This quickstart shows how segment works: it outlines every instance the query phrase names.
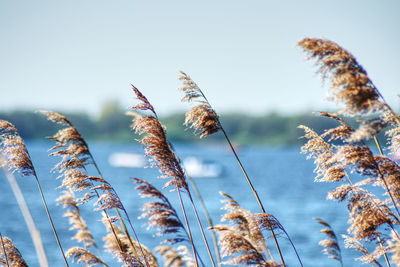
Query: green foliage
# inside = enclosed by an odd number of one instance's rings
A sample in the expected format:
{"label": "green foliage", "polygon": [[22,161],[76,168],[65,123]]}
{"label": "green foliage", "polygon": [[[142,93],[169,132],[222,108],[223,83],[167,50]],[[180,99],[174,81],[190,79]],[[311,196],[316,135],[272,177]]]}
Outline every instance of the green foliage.
{"label": "green foliage", "polygon": [[[273,112],[263,115],[252,115],[240,113],[229,113],[220,115],[220,119],[223,126],[231,138],[233,142],[240,144],[283,145],[293,145],[300,144],[299,137],[303,134],[297,127],[298,124],[308,125],[317,132],[322,133],[324,129],[335,127],[335,122],[331,120],[315,115],[295,114],[297,115],[284,115]],[[135,137],[129,127],[131,123],[131,117],[125,115],[123,110],[116,102],[111,102],[106,104],[102,110],[99,118],[94,118],[82,113],[64,113],[70,120],[80,131],[85,138],[93,140],[120,141],[131,141]],[[46,120],[42,115],[29,111],[16,111],[12,112],[0,112],[0,118],[11,122],[20,130],[21,136],[25,139],[42,139],[53,134],[57,130],[54,125]],[[185,113],[174,113],[160,118],[160,121],[167,127],[168,137],[172,142],[200,142],[199,138],[192,134],[192,130],[183,125],[185,118]],[[220,132],[205,138],[209,142],[223,142],[223,136]]]}

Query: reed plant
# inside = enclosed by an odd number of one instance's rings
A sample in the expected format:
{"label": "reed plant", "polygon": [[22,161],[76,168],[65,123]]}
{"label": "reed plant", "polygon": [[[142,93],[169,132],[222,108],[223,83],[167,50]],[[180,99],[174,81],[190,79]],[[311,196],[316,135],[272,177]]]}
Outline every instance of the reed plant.
{"label": "reed plant", "polygon": [[[179,78],[183,83],[183,101],[196,104],[186,113],[184,124],[202,138],[219,132],[223,135],[259,208],[255,211],[243,206],[229,193],[221,192],[223,214],[219,225],[214,225],[200,191],[187,174],[177,153],[168,138],[167,132],[150,101],[133,85],[133,92],[138,102],[128,114],[132,117],[132,129],[138,137],[137,141],[143,146],[145,155],[153,167],[158,169],[165,182],[163,189],[158,189],[150,182],[150,178],[133,178],[132,189],[136,186],[138,195],[147,201],[141,209],[129,214],[116,190],[103,175],[86,141],[75,126],[64,115],[51,111],[39,111],[52,122],[63,127],[51,139],[56,143],[50,150],[50,155],[61,159],[54,169],[61,180],[58,205],[63,207],[76,244],[64,252],[49,210],[36,172],[25,144],[14,125],[0,119],[0,166],[24,176],[34,176],[50,223],[60,251],[60,259],[68,266],[68,260],[82,266],[115,266],[114,262],[104,257],[105,251],[125,266],[144,266],[148,267],[167,266],[217,266],[228,265],[251,266],[287,266],[285,259],[291,252],[300,266],[304,266],[295,245],[284,227],[276,217],[268,212],[250,178],[218,115],[198,85],[183,71]],[[330,87],[330,99],[343,107],[336,113],[320,112],[319,115],[336,122],[337,126],[319,133],[304,125],[298,127],[304,131],[302,151],[315,161],[315,181],[331,183],[336,187],[327,193],[328,199],[347,204],[349,225],[347,235],[338,236],[332,226],[326,220],[317,218],[317,222],[324,227],[321,232],[327,237],[319,242],[323,252],[342,266],[352,266],[342,258],[342,238],[345,247],[356,250],[360,255],[357,259],[364,263],[379,266],[400,266],[400,239],[398,228],[400,221],[400,167],[396,159],[400,146],[400,117],[387,103],[364,69],[352,54],[334,42],[322,39],[305,38],[297,44],[317,65],[319,74]],[[19,251],[1,228],[0,237],[0,265],[5,266],[28,266]],[[95,206],[89,210],[102,213],[103,232],[102,245],[93,234],[84,217],[91,215],[81,210],[88,207],[88,202]],[[131,218],[145,219],[147,228],[161,244],[151,249],[141,242],[140,236],[135,227],[139,221]],[[203,227],[197,207],[200,201],[209,227]],[[164,191],[168,190],[176,192],[178,210]],[[289,241],[293,250],[283,252],[279,242],[284,239]],[[193,234],[195,226],[201,232],[201,240],[197,240]],[[214,254],[208,242],[210,235],[214,240]],[[271,239],[275,245],[273,250],[270,245]],[[208,259],[201,252],[206,251]],[[191,195],[194,191],[198,199]],[[316,263],[306,263],[310,267]]]}

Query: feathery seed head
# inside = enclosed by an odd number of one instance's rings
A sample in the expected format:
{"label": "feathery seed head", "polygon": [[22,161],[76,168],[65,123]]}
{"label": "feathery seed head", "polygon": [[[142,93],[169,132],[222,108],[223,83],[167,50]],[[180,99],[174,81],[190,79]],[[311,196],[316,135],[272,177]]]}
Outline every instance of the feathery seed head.
{"label": "feathery seed head", "polygon": [[224,261],[223,264],[242,265],[267,266],[279,266],[276,262],[272,261],[267,261],[264,257],[254,246],[250,241],[230,227],[222,226],[216,226],[212,228],[220,234],[220,238],[218,242],[221,248],[221,253],[223,257],[229,257],[229,260]]}
{"label": "feathery seed head", "polygon": [[24,176],[29,176],[31,175],[36,177],[36,173],[30,157],[23,140],[20,136],[17,130],[14,125],[7,121],[0,119],[0,155],[3,159],[0,163],[0,167],[5,167],[9,170],[14,172],[16,171],[20,172]]}
{"label": "feathery seed head", "polygon": [[62,205],[66,210],[64,216],[69,218],[69,224],[71,225],[70,230],[77,230],[77,234],[71,238],[75,239],[79,242],[82,242],[86,248],[95,246],[95,242],[93,237],[88,228],[86,223],[80,215],[80,210],[77,202],[73,193],[69,191],[63,191],[63,194],[57,199],[58,205]]}
{"label": "feathery seed head", "polygon": [[86,267],[87,266],[89,267],[91,266],[95,266],[99,265],[108,266],[102,260],[97,257],[92,253],[86,249],[79,247],[71,247],[66,253],[66,257],[70,258],[71,257],[78,263],[84,263]]}
{"label": "feathery seed head", "polygon": [[199,104],[195,106],[188,112],[186,114],[184,125],[189,126],[189,128],[194,128],[196,133],[202,138],[217,132],[221,129],[221,125],[218,116],[205,97],[203,93],[196,83],[184,72],[180,71],[181,75],[178,79],[183,81],[183,87],[179,89],[182,90],[185,94],[181,101],[190,102],[194,100]]}
{"label": "feathery seed head", "polygon": [[379,95],[375,87],[364,69],[357,61],[354,56],[334,42],[326,40],[313,38],[305,38],[297,44],[309,55],[310,59],[315,59],[316,63],[319,67],[318,71],[324,80],[329,79],[331,83],[332,98],[336,101],[344,103],[345,107],[345,112],[351,115],[363,113],[369,113],[374,111],[383,109],[384,104],[378,100]]}
{"label": "feathery seed head", "polygon": [[327,237],[327,239],[321,240],[318,244],[323,247],[323,253],[328,255],[330,259],[331,258],[334,259],[342,263],[342,259],[341,252],[338,241],[337,237],[332,228],[328,223],[323,220],[319,218],[313,218],[319,223],[327,228],[320,230],[320,232],[325,234]]}
{"label": "feathery seed head", "polygon": [[179,159],[173,150],[167,138],[165,129],[160,123],[152,106],[148,102],[148,101],[136,87],[133,91],[137,94],[137,98],[145,105],[140,109],[149,110],[154,114],[150,116],[145,116],[135,115],[132,127],[137,134],[144,135],[139,141],[141,143],[145,146],[145,155],[149,157],[152,166],[157,167],[162,175],[161,178],[173,178],[165,184],[165,187],[173,185],[188,192],[188,185]]}
{"label": "feathery seed head", "polygon": [[305,126],[301,125],[297,128],[302,128],[305,132],[304,138],[309,139],[301,148],[302,153],[309,153],[307,159],[314,158],[314,162],[316,166],[315,170],[313,171],[317,173],[314,181],[329,182],[334,182],[342,180],[345,175],[345,170],[342,164],[336,160],[334,156],[335,154],[331,145],[324,140],[322,136],[319,136],[316,132]]}
{"label": "feathery seed head", "polygon": [[[8,262],[9,266],[24,267],[28,267],[28,266],[22,257],[21,253],[19,251],[14,245],[12,241],[8,238],[1,235],[0,234],[1,239],[0,244],[0,263],[4,264],[5,267],[7,262]],[[4,255],[4,250],[5,252],[6,255]],[[7,261],[6,259],[7,256]]]}
{"label": "feathery seed head", "polygon": [[139,218],[148,218],[148,223],[147,223],[149,227],[155,227],[159,229],[157,235],[162,236],[169,234],[178,234],[172,238],[165,240],[167,242],[172,244],[186,240],[189,240],[181,234],[186,234],[186,231],[178,216],[178,215],[165,195],[163,194],[148,182],[140,179],[135,178],[134,182],[140,185],[136,189],[140,191],[140,195],[145,198],[150,197],[156,198],[159,201],[153,202],[149,202],[143,205],[142,210],[144,211]]}

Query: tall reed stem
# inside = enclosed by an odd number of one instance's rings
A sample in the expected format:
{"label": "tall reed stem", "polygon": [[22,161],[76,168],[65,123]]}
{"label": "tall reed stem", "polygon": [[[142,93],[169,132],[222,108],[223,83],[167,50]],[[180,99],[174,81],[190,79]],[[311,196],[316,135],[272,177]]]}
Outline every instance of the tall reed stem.
{"label": "tall reed stem", "polygon": [[[36,226],[28,207],[23,195],[14,175],[13,175],[4,168],[5,175],[9,183],[14,194],[30,233],[35,249],[38,256],[39,263],[41,267],[49,267],[48,262],[46,254],[43,245],[40,233]],[[1,157],[0,160],[1,162]]]}
{"label": "tall reed stem", "polygon": [[[385,188],[393,204],[396,211],[398,217],[396,218],[400,219],[400,213],[396,204],[396,201],[395,201],[390,189],[379,168],[379,166],[377,162],[375,160],[375,164],[378,174],[379,178],[381,179],[385,186]],[[380,152],[381,156],[384,156],[382,152],[382,150],[376,137],[375,135],[374,138],[374,139]],[[366,144],[362,141],[362,142],[364,145]]]}
{"label": "tall reed stem", "polygon": [[207,220],[211,228],[213,241],[215,249],[215,254],[216,252],[218,266],[221,267],[221,258],[220,253],[218,247],[217,240],[216,236],[215,231],[213,228],[213,223],[206,206],[202,197],[193,180],[190,176],[187,175],[187,177],[195,193],[201,204]]}
{"label": "tall reed stem", "polygon": [[210,258],[213,266],[215,267],[215,263],[212,256],[207,240],[205,236],[204,231],[202,226],[198,215],[197,210],[194,203],[191,195],[190,192],[188,192],[189,198],[191,202],[193,209],[195,213],[196,219],[199,225],[199,227],[201,231],[202,236],[206,245],[206,248]]}
{"label": "tall reed stem", "polygon": [[[263,212],[264,213],[266,214],[266,212],[259,197],[257,192],[256,191],[239,158],[227,134],[222,126],[222,125],[219,121],[220,130],[221,130],[231,149],[244,175],[257,201]],[[267,221],[269,229],[270,229],[272,235],[279,254],[280,258],[282,262],[283,266],[286,266],[283,256],[273,229],[272,226],[269,221]],[[301,266],[303,266],[299,256],[295,247],[289,236],[285,230],[285,233],[290,241],[291,244],[295,252]],[[211,105],[201,89],[199,88],[198,87],[198,91],[210,107],[211,107]]]}
{"label": "tall reed stem", "polygon": [[[267,213],[266,212],[262,203],[258,195],[258,194],[253,186],[251,181],[246,172],[234,148],[231,142],[224,129],[221,126],[221,130],[231,149],[243,173],[257,201],[263,212],[263,213]],[[275,234],[269,221],[267,221],[268,225],[269,228],[273,237],[275,244],[277,248],[283,265],[286,266],[285,262],[284,261],[283,256],[281,251]],[[297,256],[302,266],[303,266],[295,248],[294,247]]]}
{"label": "tall reed stem", "polygon": [[0,231],[0,236],[2,247],[3,252],[6,262],[7,267],[9,267],[9,265],[7,253],[5,249],[3,238],[1,233]]}
{"label": "tall reed stem", "polygon": [[41,195],[41,198],[43,202],[47,215],[51,225],[51,227],[55,236],[57,243],[63,257],[65,264],[67,267],[69,266],[67,261],[61,244],[57,233],[53,222],[44,196],[40,183],[36,175],[35,176],[36,182]]}
{"label": "tall reed stem", "polygon": [[[117,207],[115,209],[118,215],[123,229],[132,247],[133,252],[139,263],[141,267],[143,265],[140,260],[140,258],[133,243],[133,242],[122,217]],[[127,218],[136,240],[143,256],[143,258],[145,262],[148,267],[150,266],[146,258],[145,254],[137,236],[136,232],[135,232],[125,208],[123,209]],[[87,143],[85,141],[85,144],[88,149],[88,153],[99,175],[102,179],[104,179],[100,170],[93,156],[90,151]],[[96,193],[98,197],[100,197],[96,189],[95,191]]]}
{"label": "tall reed stem", "polygon": [[387,254],[384,247],[382,243],[382,241],[378,234],[376,234],[376,236],[380,246],[384,251],[384,257],[388,267],[391,267],[390,262],[389,262]]}
{"label": "tall reed stem", "polygon": [[188,232],[189,237],[193,252],[196,264],[197,267],[199,267],[198,261],[197,258],[197,251],[196,251],[192,236],[186,213],[182,199],[180,190],[178,186],[176,184],[176,189],[178,192],[179,199],[182,210],[184,217],[186,225]]}

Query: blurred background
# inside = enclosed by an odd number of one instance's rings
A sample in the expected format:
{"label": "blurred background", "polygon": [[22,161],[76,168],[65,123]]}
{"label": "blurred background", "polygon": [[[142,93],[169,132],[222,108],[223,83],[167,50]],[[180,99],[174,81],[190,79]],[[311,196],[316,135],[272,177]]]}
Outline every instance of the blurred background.
{"label": "blurred background", "polygon": [[[67,247],[75,245],[67,220],[55,202],[60,190],[55,189],[61,182],[50,171],[58,161],[46,156],[52,144],[43,138],[52,135],[59,129],[34,110],[54,110],[67,116],[87,140],[105,175],[116,189],[134,219],[138,218],[141,201],[135,193],[131,177],[147,179],[161,188],[163,184],[156,170],[142,167],[140,157],[137,166],[123,166],[124,159],[141,156],[144,150],[134,139],[138,137],[129,128],[131,121],[124,113],[137,103],[130,85],[135,85],[153,104],[181,158],[196,167],[216,166],[217,172],[204,179],[195,179],[217,224],[222,213],[218,190],[223,190],[235,197],[248,210],[259,212],[238,168],[221,135],[217,134],[201,140],[183,126],[184,114],[192,106],[181,102],[179,70],[183,70],[196,81],[220,116],[222,124],[234,143],[268,210],[277,217],[292,237],[306,266],[337,266],[336,262],[319,253],[318,241],[324,237],[318,232],[321,227],[311,218],[318,217],[326,219],[340,235],[347,233],[347,207],[325,200],[326,193],[336,186],[314,183],[313,163],[300,154],[301,134],[298,125],[304,124],[319,132],[336,124],[317,116],[312,112],[326,110],[336,111],[338,107],[326,100],[328,90],[315,73],[316,69],[296,45],[303,37],[325,38],[336,42],[354,55],[391,106],[398,111],[399,101],[398,71],[400,67],[400,1],[344,1],[174,1],[43,1],[0,1],[0,117],[13,123],[24,138],[50,201],[50,207]],[[9,210],[8,217],[0,216],[0,232],[14,240],[31,267],[38,265],[27,231],[9,186],[2,182],[1,210]],[[19,181],[44,238],[46,250],[53,251],[57,249],[34,184],[26,178]],[[143,225],[145,220],[136,222],[144,243],[152,249],[159,243]],[[104,229],[88,206],[87,219],[101,239]],[[297,266],[297,261],[288,243],[283,240],[285,255],[290,266]],[[359,255],[351,250],[345,250],[344,257],[347,266],[360,266],[353,259]],[[55,253],[50,253],[50,266],[62,266],[61,258]],[[175,204],[175,195],[170,196]]]}

